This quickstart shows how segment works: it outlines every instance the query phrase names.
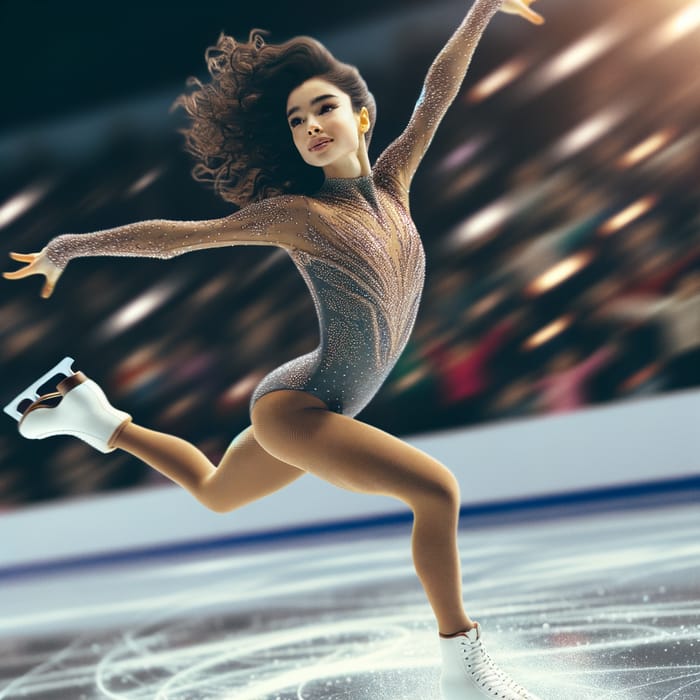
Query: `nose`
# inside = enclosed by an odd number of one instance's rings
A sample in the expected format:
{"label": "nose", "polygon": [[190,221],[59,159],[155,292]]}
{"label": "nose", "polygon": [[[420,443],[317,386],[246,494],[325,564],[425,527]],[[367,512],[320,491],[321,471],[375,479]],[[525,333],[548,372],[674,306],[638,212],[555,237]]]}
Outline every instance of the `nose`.
{"label": "nose", "polygon": [[309,136],[310,136],[321,133],[321,129],[319,125],[310,123],[309,122],[307,131]]}

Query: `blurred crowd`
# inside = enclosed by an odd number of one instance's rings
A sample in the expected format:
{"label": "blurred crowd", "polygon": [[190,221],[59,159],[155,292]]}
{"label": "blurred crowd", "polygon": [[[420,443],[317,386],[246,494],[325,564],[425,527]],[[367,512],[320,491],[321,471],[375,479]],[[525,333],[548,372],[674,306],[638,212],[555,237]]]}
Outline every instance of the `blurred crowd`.
{"label": "blurred crowd", "polygon": [[[500,57],[492,46],[447,118],[412,187],[412,212],[424,239],[428,264],[427,282],[414,334],[390,377],[360,419],[399,435],[560,412],[700,386],[700,76],[690,68],[697,63],[697,40],[684,35],[649,56],[638,49],[644,32],[636,25],[611,48],[615,61],[589,59],[570,80],[555,76],[556,58],[605,20],[603,12],[586,16],[589,27],[574,26],[566,41],[549,36],[540,56],[517,47]],[[238,247],[193,253],[166,261],[125,258],[87,258],[71,262],[50,300],[39,299],[39,278],[4,284],[0,307],[0,362],[3,369],[3,405],[65,356],[101,384],[114,405],[133,414],[135,422],[191,440],[216,464],[235,435],[249,424],[248,401],[258,380],[283,362],[313,349],[318,342],[317,321],[308,290],[283,250]],[[0,167],[0,219],[5,251],[33,252],[60,233],[93,231],[144,218],[212,219],[229,213],[229,206],[192,181],[172,123],[165,115],[158,129],[122,116],[87,153],[65,160],[44,137],[28,142],[21,158]],[[118,451],[106,456],[71,438],[23,441],[7,416],[0,437],[0,503],[5,506],[166,481],[133,457]],[[386,144],[406,123],[395,75],[366,76],[381,106],[375,141]],[[420,41],[401,43],[402,63],[423,75],[427,64]],[[521,66],[497,91],[487,89],[506,64]],[[659,33],[660,19],[649,15],[647,31]]]}

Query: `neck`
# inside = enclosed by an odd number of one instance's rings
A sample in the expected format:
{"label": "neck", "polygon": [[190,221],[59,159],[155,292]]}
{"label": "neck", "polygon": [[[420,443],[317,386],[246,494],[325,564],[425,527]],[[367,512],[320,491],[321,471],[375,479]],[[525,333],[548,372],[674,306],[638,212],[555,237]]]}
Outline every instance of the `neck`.
{"label": "neck", "polygon": [[372,171],[367,152],[366,146],[362,140],[356,153],[351,154],[348,159],[341,162],[337,161],[328,165],[323,167],[324,174],[326,179],[337,178],[349,179],[371,175]]}

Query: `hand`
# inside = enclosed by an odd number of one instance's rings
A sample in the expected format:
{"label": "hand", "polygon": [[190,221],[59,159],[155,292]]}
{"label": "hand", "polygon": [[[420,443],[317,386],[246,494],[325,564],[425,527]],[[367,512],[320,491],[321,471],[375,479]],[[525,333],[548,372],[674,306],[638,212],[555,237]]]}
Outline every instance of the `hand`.
{"label": "hand", "polygon": [[42,290],[41,295],[44,299],[50,297],[57,281],[63,271],[52,263],[45,254],[46,248],[38,253],[22,254],[10,252],[10,257],[15,260],[21,262],[28,263],[24,268],[11,272],[4,272],[2,276],[6,279],[19,279],[36,274],[41,274],[46,277],[46,281]]}
{"label": "hand", "polygon": [[540,15],[532,10],[531,10],[529,6],[535,0],[503,0],[500,10],[506,13],[520,15],[532,23],[540,25],[544,23],[545,19]]}

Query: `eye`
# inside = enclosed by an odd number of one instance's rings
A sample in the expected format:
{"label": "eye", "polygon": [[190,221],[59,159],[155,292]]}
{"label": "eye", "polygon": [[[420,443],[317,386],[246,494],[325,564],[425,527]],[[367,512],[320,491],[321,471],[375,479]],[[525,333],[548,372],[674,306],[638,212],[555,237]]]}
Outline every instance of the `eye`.
{"label": "eye", "polygon": [[290,127],[293,128],[299,124],[301,123],[301,119],[297,117],[296,118],[292,118],[289,123],[290,123]]}
{"label": "eye", "polygon": [[321,108],[319,113],[323,114],[327,111],[334,110],[337,106],[330,103],[325,103]]}

